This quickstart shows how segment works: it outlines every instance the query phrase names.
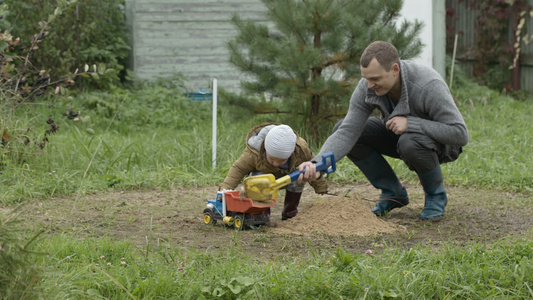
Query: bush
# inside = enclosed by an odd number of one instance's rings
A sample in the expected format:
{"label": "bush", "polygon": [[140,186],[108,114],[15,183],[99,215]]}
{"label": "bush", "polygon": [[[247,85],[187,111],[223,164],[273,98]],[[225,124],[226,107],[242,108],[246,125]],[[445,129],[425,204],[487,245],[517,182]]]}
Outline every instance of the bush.
{"label": "bush", "polygon": [[[48,137],[60,128],[51,115],[35,119],[32,115],[32,108],[42,104],[53,108],[55,100],[62,95],[68,94],[67,90],[74,82],[73,78],[77,76],[99,76],[94,72],[88,72],[88,66],[84,67],[85,72],[76,71],[72,74],[64,76],[52,76],[49,71],[38,68],[36,63],[32,60],[40,45],[47,35],[50,28],[50,23],[67,10],[71,8],[68,3],[57,7],[53,14],[47,18],[48,22],[43,21],[38,22],[39,28],[26,45],[20,37],[15,38],[9,31],[0,32],[0,67],[2,71],[0,77],[0,168],[10,161],[18,163],[24,162],[27,155],[32,155],[35,148],[29,146],[37,146],[37,149],[43,149],[48,141]],[[79,115],[78,111],[62,109],[66,117],[73,120]],[[38,99],[45,100],[39,103]]]}
{"label": "bush", "polygon": [[[53,74],[66,74],[77,68],[81,69],[85,63],[91,66],[96,65],[106,76],[100,80],[95,80],[88,78],[83,83],[84,87],[108,88],[119,83],[124,76],[124,65],[126,64],[130,48],[126,42],[128,38],[123,9],[124,0],[75,1],[69,0],[5,0],[9,8],[9,12],[6,16],[12,30],[13,35],[21,37],[26,40],[39,30],[38,24],[43,20],[47,20],[48,16],[54,14],[57,5],[66,7],[60,19],[55,20],[54,30],[44,34],[39,53],[33,54],[32,61]],[[24,15],[24,19],[19,17]]]}

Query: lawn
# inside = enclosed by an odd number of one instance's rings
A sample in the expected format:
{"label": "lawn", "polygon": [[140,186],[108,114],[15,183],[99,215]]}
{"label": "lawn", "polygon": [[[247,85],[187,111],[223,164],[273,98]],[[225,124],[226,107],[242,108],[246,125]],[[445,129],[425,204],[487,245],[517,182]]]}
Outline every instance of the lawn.
{"label": "lawn", "polygon": [[[5,267],[0,278],[12,278],[0,287],[0,298],[107,299],[332,299],[381,299],[386,298],[419,299],[467,298],[474,299],[503,298],[524,299],[533,297],[533,259],[531,238],[533,187],[533,151],[531,146],[533,99],[519,101],[483,88],[453,91],[469,130],[470,142],[458,161],[443,166],[450,202],[445,219],[437,223],[420,222],[417,217],[424,199],[416,176],[398,161],[391,160],[392,166],[411,191],[413,203],[383,220],[406,229],[398,233],[367,236],[290,235],[274,233],[285,224],[278,220],[279,206],[273,211],[273,223],[258,230],[238,232],[223,226],[208,227],[202,224],[202,209],[244,146],[244,137],[250,127],[267,120],[284,121],[280,115],[254,115],[242,108],[221,103],[219,113],[217,168],[213,170],[211,159],[211,107],[209,102],[195,102],[181,96],[182,91],[156,86],[135,92],[87,93],[55,106],[31,106],[17,120],[4,118],[3,128],[30,128],[37,138],[47,128],[46,119],[52,115],[60,130],[51,135],[45,149],[28,148],[24,151],[3,148],[0,183],[1,245],[15,245],[21,248],[2,246],[3,266],[20,266],[20,269]],[[329,178],[333,194],[321,198],[307,190],[302,210],[317,202],[357,193],[366,199],[376,199],[376,193],[349,160],[340,160],[336,173]],[[77,107],[82,112],[78,122],[61,116],[64,107]]]}

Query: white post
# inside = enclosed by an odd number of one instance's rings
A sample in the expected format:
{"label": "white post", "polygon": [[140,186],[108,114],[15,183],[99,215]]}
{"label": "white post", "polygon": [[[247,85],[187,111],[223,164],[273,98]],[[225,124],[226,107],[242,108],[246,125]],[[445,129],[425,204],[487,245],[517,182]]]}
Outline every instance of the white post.
{"label": "white post", "polygon": [[222,192],[223,213],[223,215],[224,219],[227,215],[227,205],[225,197],[225,194],[226,193]]}
{"label": "white post", "polygon": [[456,53],[458,38],[458,34],[455,34],[454,46],[453,48],[452,63],[451,67],[449,83],[449,87],[450,91],[451,91],[453,83],[454,63],[455,64]]}
{"label": "white post", "polygon": [[216,167],[216,160],[217,138],[217,78],[213,79],[213,108],[212,117],[213,121],[212,126],[212,166],[214,170]]}

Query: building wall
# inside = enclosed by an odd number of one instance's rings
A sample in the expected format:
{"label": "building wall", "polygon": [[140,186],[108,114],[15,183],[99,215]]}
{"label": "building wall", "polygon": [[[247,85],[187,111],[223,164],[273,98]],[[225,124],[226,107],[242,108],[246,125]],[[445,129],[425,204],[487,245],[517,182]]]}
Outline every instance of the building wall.
{"label": "building wall", "polygon": [[262,14],[265,9],[259,0],[126,0],[128,25],[132,33],[131,45],[133,50],[131,64],[138,77],[142,79],[154,79],[158,77],[168,77],[178,74],[186,75],[188,84],[187,88],[191,91],[208,88],[213,78],[217,78],[220,86],[230,89],[238,89],[239,82],[242,77],[228,62],[228,52],[224,44],[235,35],[236,31],[229,21],[233,13],[238,12],[241,17],[262,22],[266,20]]}
{"label": "building wall", "polygon": [[420,35],[420,39],[423,41],[424,47],[421,54],[412,60],[428,66],[433,66],[433,59],[432,55],[433,45],[431,42],[433,40],[432,11],[432,1],[424,0],[412,0],[410,1],[405,1],[401,11],[400,21],[398,23],[398,27],[403,20],[412,20],[416,19],[423,22],[424,26]]}

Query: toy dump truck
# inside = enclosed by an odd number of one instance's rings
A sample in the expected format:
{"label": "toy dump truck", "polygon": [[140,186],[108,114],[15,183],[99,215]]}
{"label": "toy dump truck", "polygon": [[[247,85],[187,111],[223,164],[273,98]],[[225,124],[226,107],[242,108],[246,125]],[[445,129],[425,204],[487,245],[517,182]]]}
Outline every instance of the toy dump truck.
{"label": "toy dump truck", "polygon": [[207,225],[214,224],[218,221],[222,221],[226,225],[231,226],[240,231],[246,227],[260,226],[269,222],[269,216],[264,214],[266,210],[276,204],[276,199],[262,202],[256,201],[255,202],[249,198],[240,198],[240,191],[224,190],[218,192],[216,197],[208,200],[207,206],[204,210],[204,223]]}

